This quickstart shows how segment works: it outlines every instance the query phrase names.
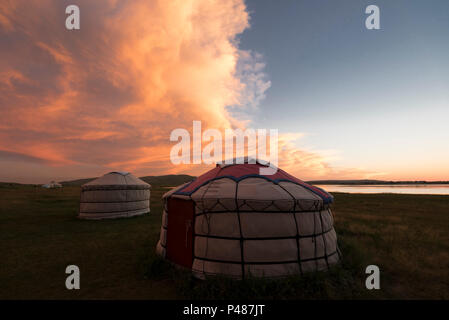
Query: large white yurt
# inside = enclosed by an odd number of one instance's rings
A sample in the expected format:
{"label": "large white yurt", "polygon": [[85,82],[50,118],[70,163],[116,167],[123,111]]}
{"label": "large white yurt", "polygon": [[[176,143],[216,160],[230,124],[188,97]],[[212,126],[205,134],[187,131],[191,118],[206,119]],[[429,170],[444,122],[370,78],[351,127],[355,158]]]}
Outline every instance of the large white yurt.
{"label": "large white yurt", "polygon": [[81,186],[81,190],[79,218],[90,219],[102,219],[128,217],[144,214],[150,212],[150,185],[127,172],[111,172]]}
{"label": "large white yurt", "polygon": [[332,196],[323,190],[308,184],[279,169],[274,175],[261,175],[259,170],[263,165],[259,163],[253,164],[245,164],[220,165],[200,176],[195,180],[174,189],[164,195],[164,208],[160,238],[156,249],[159,254],[177,265],[191,269],[195,276],[203,279],[208,275],[224,275],[240,279],[250,276],[257,277],[279,277],[326,269],[340,261],[340,253],[337,243],[337,236],[333,226],[333,216],[329,207],[333,200]]}

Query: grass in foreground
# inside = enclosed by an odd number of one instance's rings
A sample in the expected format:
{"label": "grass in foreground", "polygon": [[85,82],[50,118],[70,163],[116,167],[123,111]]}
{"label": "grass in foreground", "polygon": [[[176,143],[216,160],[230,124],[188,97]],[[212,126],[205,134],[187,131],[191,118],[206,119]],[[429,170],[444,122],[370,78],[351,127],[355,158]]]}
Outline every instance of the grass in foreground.
{"label": "grass in foreground", "polygon": [[[61,190],[50,190],[18,185],[8,186],[2,185],[0,191],[0,299],[208,299],[258,299],[382,299],[449,298],[449,196],[335,194],[334,211],[339,244],[343,254],[343,263],[327,272],[276,280],[262,280],[252,279],[237,281],[221,278],[200,281],[192,278],[189,272],[179,270],[155,255],[154,250],[159,234],[161,219],[161,196],[167,189],[155,186],[152,191],[151,214],[129,219],[94,221],[85,221],[76,219],[79,197],[79,187],[67,187]],[[381,290],[369,291],[365,289],[365,267],[370,264],[377,264],[381,271]],[[81,268],[81,290],[65,290],[65,266],[75,264]]]}

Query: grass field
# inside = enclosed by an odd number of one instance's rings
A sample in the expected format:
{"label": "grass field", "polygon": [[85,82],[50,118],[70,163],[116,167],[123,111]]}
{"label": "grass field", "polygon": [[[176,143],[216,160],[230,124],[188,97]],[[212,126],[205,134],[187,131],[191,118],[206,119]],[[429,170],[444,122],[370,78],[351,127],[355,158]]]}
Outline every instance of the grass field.
{"label": "grass field", "polygon": [[[99,221],[85,221],[76,219],[79,197],[79,187],[73,186],[51,190],[22,185],[12,185],[0,184],[0,299],[189,299],[193,298],[220,299],[258,298],[275,299],[449,299],[449,196],[435,196],[376,194],[335,194],[334,211],[339,244],[343,254],[343,263],[326,273],[318,273],[276,281],[250,279],[242,282],[218,278],[206,281],[193,280],[189,273],[175,269],[153,254],[158,239],[161,219],[161,196],[167,189],[153,185],[150,214],[136,218]],[[73,263],[81,268],[81,289],[68,291],[65,287],[65,267]],[[365,267],[371,264],[379,266],[381,273],[381,290],[365,290]]]}

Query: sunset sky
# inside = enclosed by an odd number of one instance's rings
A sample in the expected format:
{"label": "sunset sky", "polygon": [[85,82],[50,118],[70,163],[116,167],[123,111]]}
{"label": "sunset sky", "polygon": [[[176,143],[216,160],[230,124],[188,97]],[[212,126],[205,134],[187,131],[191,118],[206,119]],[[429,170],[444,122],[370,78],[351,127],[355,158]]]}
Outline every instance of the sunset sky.
{"label": "sunset sky", "polygon": [[[204,129],[249,128],[280,129],[280,167],[302,179],[338,179],[449,180],[449,4],[448,0],[418,1],[347,0],[343,1],[188,0],[168,1],[71,0],[9,1],[0,1],[0,181],[35,183],[98,176],[109,171],[128,170],[139,176],[179,173],[198,174],[206,169],[205,165],[173,165],[170,161],[170,132],[178,127],[191,130],[193,119],[202,121]],[[71,4],[79,5],[81,12],[81,29],[69,31],[65,27],[65,7]],[[364,9],[371,4],[379,5],[381,30],[366,30]]]}

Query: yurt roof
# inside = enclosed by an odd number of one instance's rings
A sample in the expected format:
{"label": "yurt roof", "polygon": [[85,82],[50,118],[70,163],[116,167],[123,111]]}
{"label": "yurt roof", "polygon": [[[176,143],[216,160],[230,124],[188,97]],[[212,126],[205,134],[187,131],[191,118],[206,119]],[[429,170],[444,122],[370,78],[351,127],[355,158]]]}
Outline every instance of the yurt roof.
{"label": "yurt roof", "polygon": [[[261,179],[275,184],[276,185],[283,184],[286,182],[292,183],[310,192],[314,197],[322,200],[325,205],[333,201],[333,196],[320,188],[310,185],[299,179],[278,168],[275,174],[271,175],[260,175],[260,168],[267,166],[258,162],[253,164],[251,163],[236,164],[222,165],[218,165],[213,169],[200,176],[191,182],[177,188],[164,196],[176,195],[185,196],[191,196],[202,187],[218,180],[225,179],[230,179],[237,183],[246,179],[252,178]],[[213,183],[219,188],[225,184]],[[215,193],[220,197],[220,192]]]}
{"label": "yurt roof", "polygon": [[151,187],[149,184],[131,174],[127,172],[110,172],[100,177],[81,186],[83,190],[90,190],[99,189],[97,190],[106,189],[150,189]]}

